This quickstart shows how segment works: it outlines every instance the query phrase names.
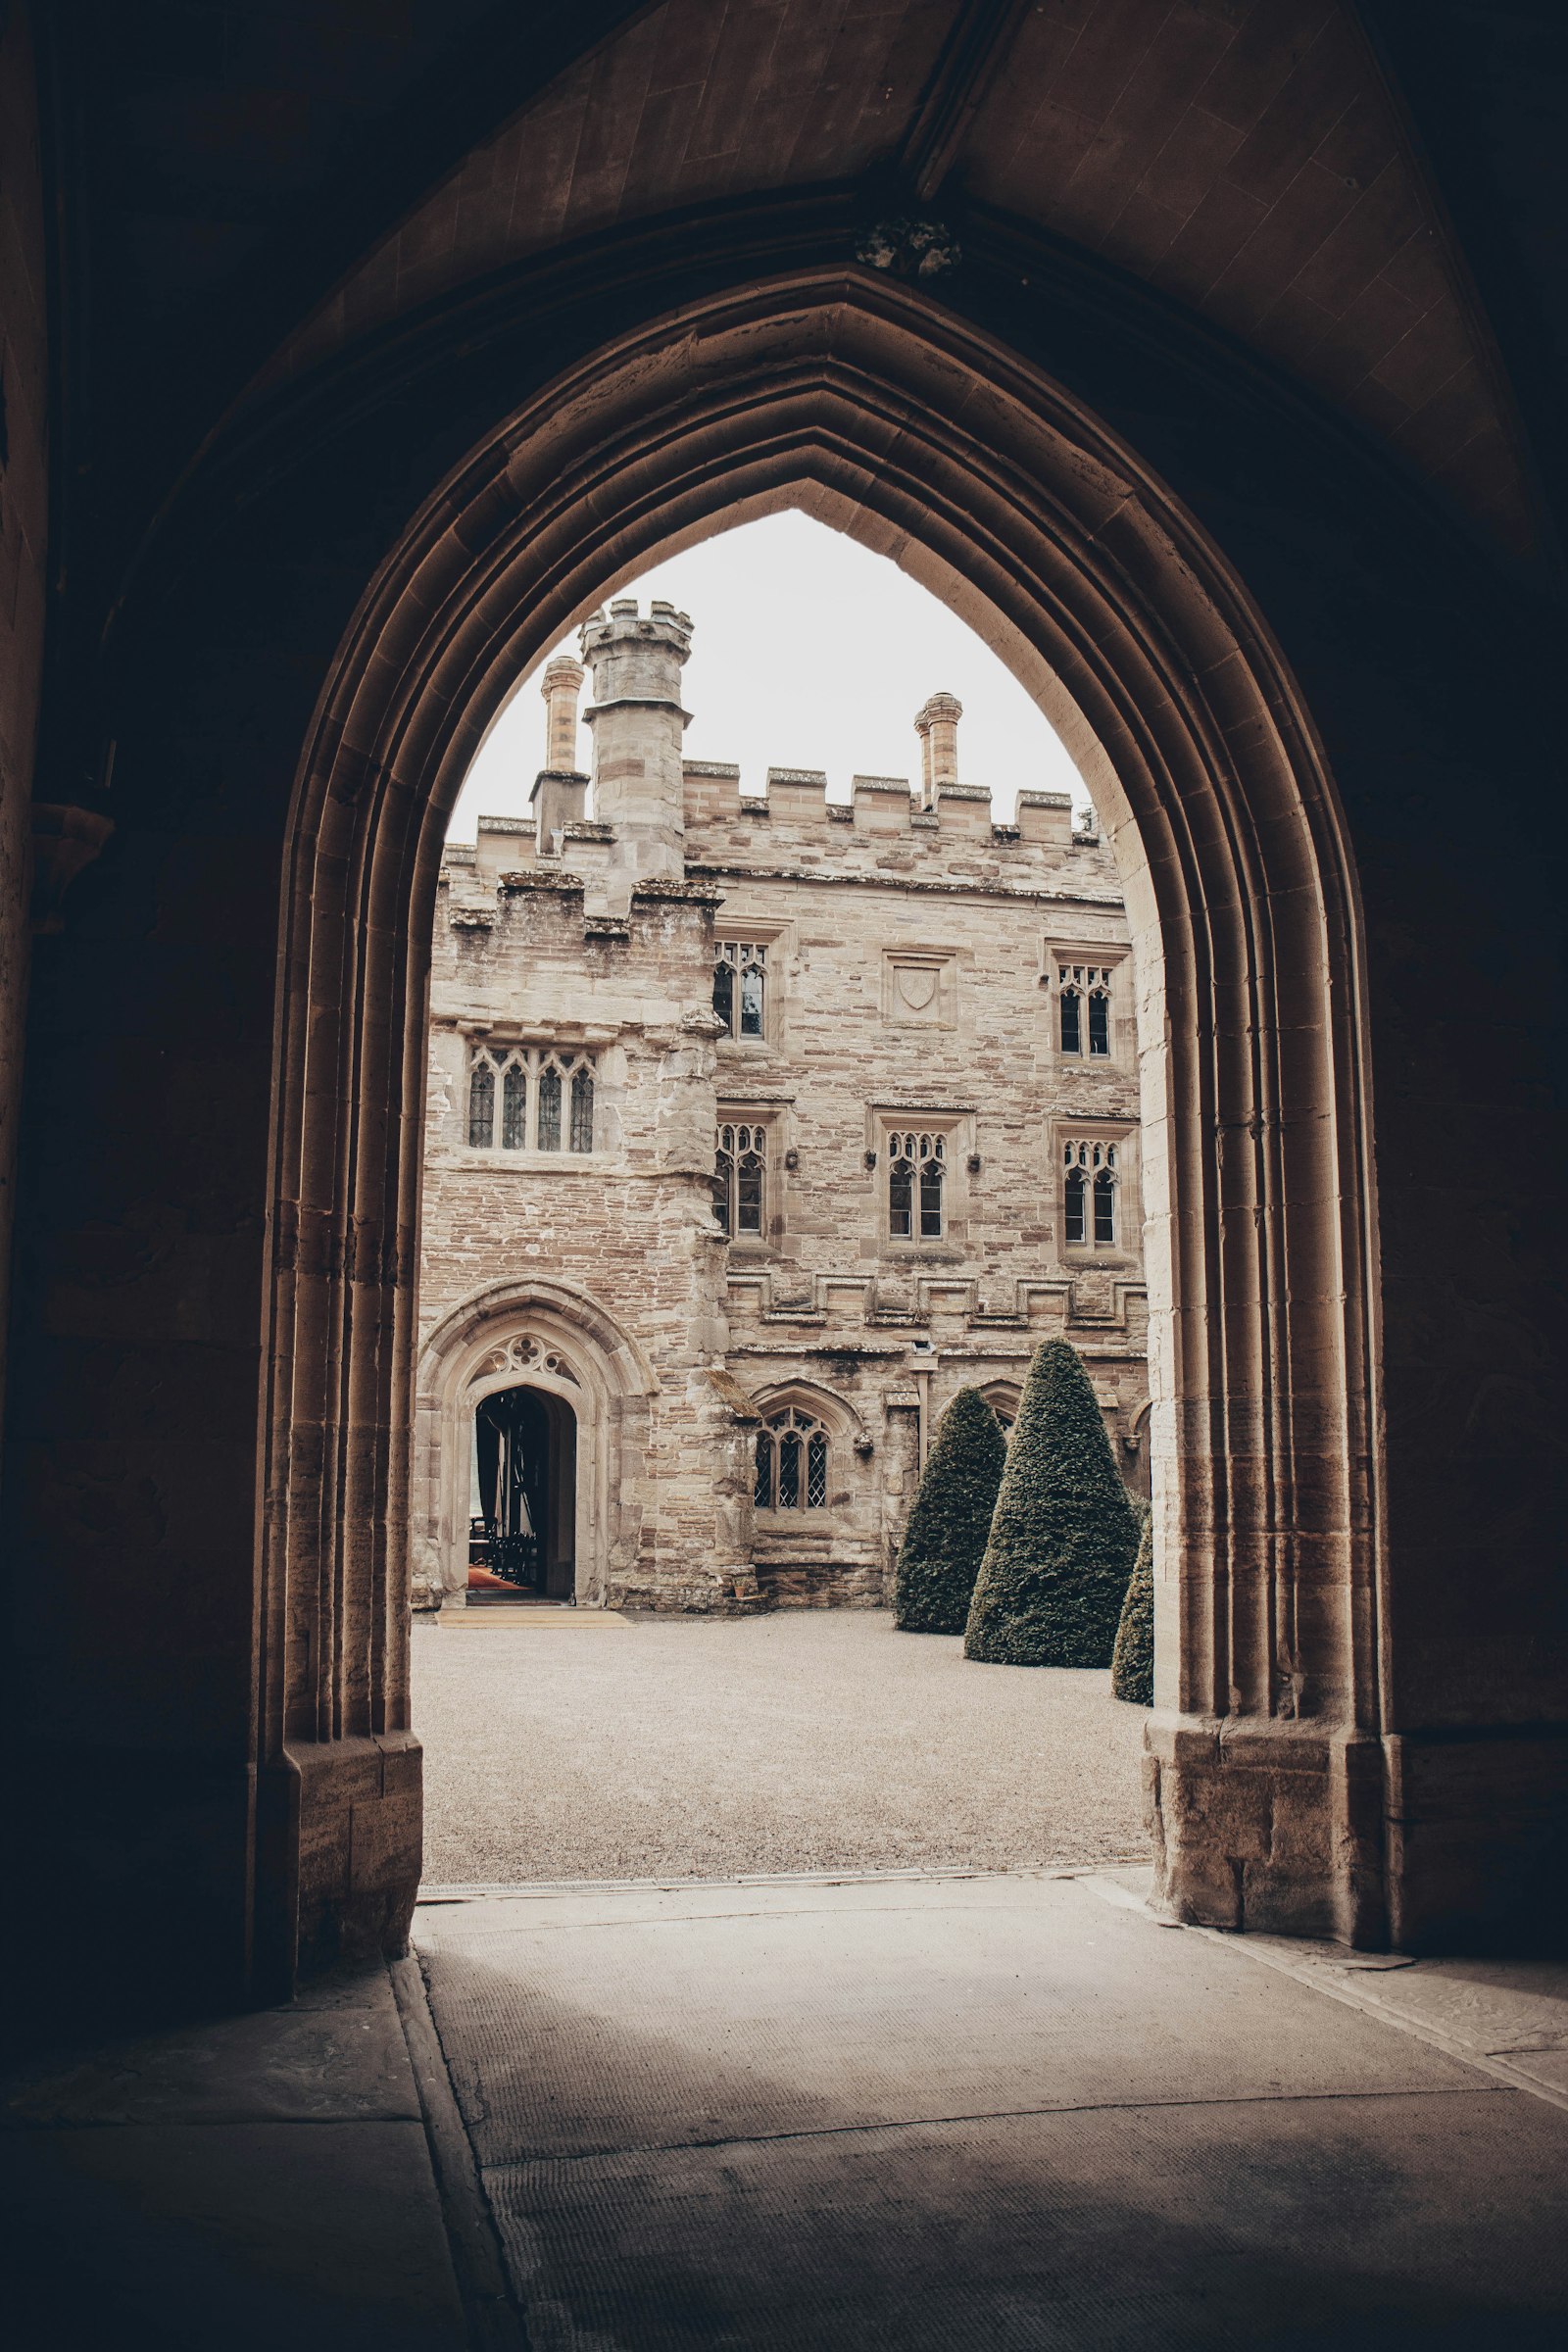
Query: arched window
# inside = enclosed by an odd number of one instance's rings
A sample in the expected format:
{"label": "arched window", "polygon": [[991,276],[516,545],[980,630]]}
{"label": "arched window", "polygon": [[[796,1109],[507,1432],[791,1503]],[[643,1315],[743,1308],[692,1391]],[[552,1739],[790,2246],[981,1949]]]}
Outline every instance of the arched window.
{"label": "arched window", "polygon": [[470,1071],[467,1139],[470,1147],[488,1149],[493,1143],[495,1101],[495,1072],[487,1055],[475,1061]]}
{"label": "arched window", "polygon": [[1086,1239],[1086,1200],[1088,1181],[1083,1169],[1072,1167],[1067,1172],[1065,1187],[1065,1214],[1064,1237],[1068,1245],[1083,1244]]}
{"label": "arched window", "polygon": [[1009,1438],[1016,1418],[1020,1399],[1020,1392],[1009,1384],[993,1384],[982,1388],[981,1393],[1002,1427],[1004,1437]]}
{"label": "arched window", "polygon": [[576,1069],[571,1080],[569,1142],[572,1152],[591,1152],[594,1148],[594,1080],[590,1067],[583,1065]]}
{"label": "arched window", "polygon": [[715,1213],[721,1229],[732,1237],[746,1235],[760,1236],[763,1230],[765,1180],[765,1126],[728,1123],[719,1128],[715,1163]]}
{"label": "arched window", "polygon": [[1092,1237],[1096,1247],[1116,1247],[1117,1240],[1118,1147],[1114,1142],[1075,1140],[1064,1143],[1064,1241],[1067,1246],[1084,1246]]}
{"label": "arched window", "polygon": [[764,1032],[765,945],[725,940],[716,944],[712,1007],[732,1037],[762,1039]]}
{"label": "arched window", "polygon": [[526,1140],[527,1076],[525,1068],[516,1061],[510,1061],[505,1070],[503,1080],[502,1145],[504,1149],[521,1150]]}
{"label": "arched window", "polygon": [[[572,1152],[591,1152],[594,1149],[595,1079],[591,1054],[519,1045],[476,1048],[470,1064],[467,1138],[471,1148],[523,1152],[531,1142],[537,1151],[557,1152],[563,1149],[564,1124]],[[530,1089],[533,1095],[530,1125]]]}
{"label": "arched window", "polygon": [[889,1163],[889,1238],[908,1240],[940,1240],[944,1231],[945,1136],[897,1130],[888,1136]]}
{"label": "arched window", "polygon": [[1063,1055],[1108,1058],[1111,1051],[1110,994],[1112,968],[1063,964],[1058,967],[1060,1051]]}
{"label": "arched window", "polygon": [[813,1510],[827,1507],[830,1441],[826,1429],[815,1416],[798,1407],[787,1407],[769,1418],[756,1440],[756,1474],[754,1497],[757,1508],[767,1510]]}
{"label": "arched window", "polygon": [[542,1152],[559,1152],[562,1147],[562,1078],[560,1070],[552,1064],[545,1067],[539,1076],[537,1102],[537,1149]]}
{"label": "arched window", "polygon": [[1094,1197],[1095,1238],[1097,1246],[1110,1246],[1115,1244],[1115,1178],[1109,1169],[1102,1169],[1095,1175],[1093,1191]]}

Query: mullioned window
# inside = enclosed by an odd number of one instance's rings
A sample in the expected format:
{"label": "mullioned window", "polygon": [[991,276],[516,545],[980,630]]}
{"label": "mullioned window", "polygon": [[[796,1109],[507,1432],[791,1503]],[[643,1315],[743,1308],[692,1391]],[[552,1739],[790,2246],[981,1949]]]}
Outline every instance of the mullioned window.
{"label": "mullioned window", "polygon": [[554,1049],[480,1045],[473,1050],[469,1065],[466,1132],[469,1148],[483,1150],[591,1152],[595,1147],[595,1075],[592,1055]]}

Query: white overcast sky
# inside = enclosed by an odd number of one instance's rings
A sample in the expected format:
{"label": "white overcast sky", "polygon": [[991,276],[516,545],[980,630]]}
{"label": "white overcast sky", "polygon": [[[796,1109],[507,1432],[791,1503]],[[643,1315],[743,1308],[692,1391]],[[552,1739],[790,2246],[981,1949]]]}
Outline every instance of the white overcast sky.
{"label": "white overcast sky", "polygon": [[[994,821],[1010,821],[1018,789],[1071,791],[1079,807],[1089,798],[1055,734],[1009,669],[952,611],[889,561],[811,518],[792,511],[729,529],[606,594],[666,598],[693,619],[693,651],[682,676],[683,705],[693,715],[683,743],[686,758],[739,763],[743,792],[762,795],[768,766],[826,769],[831,799],[848,801],[853,773],[919,777],[914,714],[932,692],[951,691],[963,704],[958,763],[961,782],[991,786]],[[545,712],[537,682],[546,659],[577,649],[572,637],[544,657],[502,712],[470,767],[449,828],[449,838],[472,840],[478,814],[526,815],[533,779],[544,762]],[[583,728],[577,758],[587,767],[592,748]]]}

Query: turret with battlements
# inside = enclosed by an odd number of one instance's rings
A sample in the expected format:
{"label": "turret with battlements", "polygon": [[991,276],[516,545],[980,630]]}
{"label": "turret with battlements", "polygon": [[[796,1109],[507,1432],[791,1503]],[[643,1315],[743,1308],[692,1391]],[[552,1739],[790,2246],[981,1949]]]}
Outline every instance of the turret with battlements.
{"label": "turret with battlements", "polygon": [[591,667],[594,701],[584,715],[594,739],[593,792],[595,816],[614,829],[606,884],[611,905],[625,906],[636,884],[647,881],[679,882],[684,876],[684,816],[681,746],[689,716],[680,702],[680,671],[691,650],[692,621],[668,604],[655,599],[643,617],[634,599],[619,599],[585,624],[579,634],[583,660]]}

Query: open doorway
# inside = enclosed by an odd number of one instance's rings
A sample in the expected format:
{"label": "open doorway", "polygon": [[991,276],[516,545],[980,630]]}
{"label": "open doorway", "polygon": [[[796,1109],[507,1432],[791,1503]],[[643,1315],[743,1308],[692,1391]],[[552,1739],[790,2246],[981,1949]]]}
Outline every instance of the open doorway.
{"label": "open doorway", "polygon": [[575,1590],[576,1419],[562,1396],[521,1384],[481,1397],[473,1411],[467,1588],[467,1605],[494,1605],[525,1599],[572,1600]]}

